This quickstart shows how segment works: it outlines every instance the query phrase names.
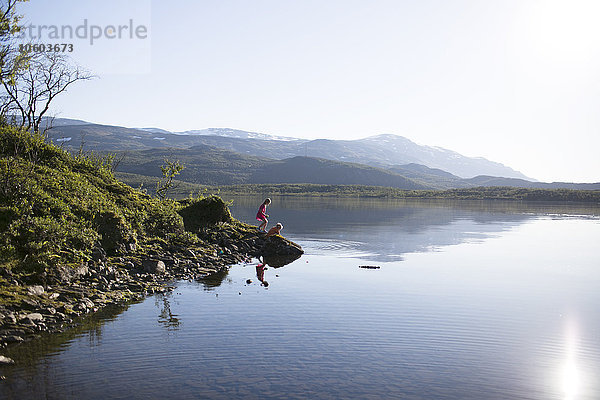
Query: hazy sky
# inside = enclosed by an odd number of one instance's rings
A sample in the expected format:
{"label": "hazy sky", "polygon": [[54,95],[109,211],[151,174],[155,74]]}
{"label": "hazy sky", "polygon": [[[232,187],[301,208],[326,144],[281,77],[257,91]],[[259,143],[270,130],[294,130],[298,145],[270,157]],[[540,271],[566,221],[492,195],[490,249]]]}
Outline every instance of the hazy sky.
{"label": "hazy sky", "polygon": [[354,0],[284,1],[176,0],[170,1],[33,0],[20,7],[29,24],[81,24],[84,19],[103,28],[131,21],[148,27],[146,38],[99,39],[91,46],[83,39],[70,40],[75,43],[74,58],[100,77],[92,81],[80,83],[54,103],[59,116],[130,127],[158,127],[176,131],[214,127],[227,127],[280,135],[308,138],[354,139],[384,133],[400,134],[420,144],[445,147],[469,156],[480,156],[509,165],[531,177],[546,181],[600,181],[600,6],[600,1],[513,0],[429,1]]}

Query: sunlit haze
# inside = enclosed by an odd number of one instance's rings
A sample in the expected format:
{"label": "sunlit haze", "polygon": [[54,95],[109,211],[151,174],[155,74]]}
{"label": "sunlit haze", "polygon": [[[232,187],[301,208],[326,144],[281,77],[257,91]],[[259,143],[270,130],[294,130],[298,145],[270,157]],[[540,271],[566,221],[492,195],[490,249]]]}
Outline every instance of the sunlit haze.
{"label": "sunlit haze", "polygon": [[61,117],[132,127],[156,127],[174,131],[219,127],[306,138],[354,139],[385,133],[402,135],[420,144],[445,147],[468,156],[480,156],[502,163],[538,180],[553,181],[600,182],[600,28],[600,2],[595,0],[423,1],[376,0],[230,1],[101,1],[34,0],[19,6],[26,23],[45,24],[107,23],[147,22],[149,37],[135,42],[130,39],[103,39],[86,49],[77,42],[73,57],[99,78],[77,84],[65,95],[56,100],[53,111]]}

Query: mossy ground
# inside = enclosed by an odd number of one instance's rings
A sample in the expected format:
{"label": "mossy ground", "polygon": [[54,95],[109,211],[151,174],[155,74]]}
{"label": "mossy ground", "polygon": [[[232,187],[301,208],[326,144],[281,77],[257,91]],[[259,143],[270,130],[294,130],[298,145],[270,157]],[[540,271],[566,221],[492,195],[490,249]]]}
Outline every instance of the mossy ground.
{"label": "mossy ground", "polygon": [[[185,207],[194,207],[200,199],[188,199],[184,205],[171,200],[159,201],[114,179],[110,157],[100,157],[93,154],[73,155],[46,141],[42,136],[3,125],[0,129],[0,229],[0,275],[4,280],[4,292],[17,293],[17,290],[8,290],[6,285],[39,283],[50,284],[61,281],[67,272],[85,265],[94,259],[94,252],[111,256],[130,254],[142,255],[176,244],[198,246],[202,244],[196,235],[185,231],[182,217],[177,211]],[[209,200],[213,207],[219,207],[219,198]]]}

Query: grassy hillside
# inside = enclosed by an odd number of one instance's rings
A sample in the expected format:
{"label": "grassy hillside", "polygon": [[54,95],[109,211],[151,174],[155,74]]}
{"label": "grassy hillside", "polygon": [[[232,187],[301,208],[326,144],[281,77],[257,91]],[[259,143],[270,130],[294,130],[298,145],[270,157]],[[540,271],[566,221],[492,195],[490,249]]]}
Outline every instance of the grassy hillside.
{"label": "grassy hillside", "polygon": [[0,270],[5,277],[15,273],[34,281],[52,280],[90,260],[93,251],[117,254],[137,247],[153,237],[183,234],[183,221],[177,213],[173,202],[160,202],[116,180],[111,171],[110,158],[101,158],[93,156],[75,157],[53,145],[45,143],[42,137],[7,127],[1,127],[0,132]]}
{"label": "grassy hillside", "polygon": [[160,168],[166,158],[178,161],[186,167],[178,176],[178,180],[197,184],[214,185],[248,183],[253,172],[268,165],[275,160],[245,155],[207,146],[197,146],[189,149],[153,149],[135,152],[129,152],[122,154],[123,158],[116,170],[120,172],[150,176],[161,177],[162,173]]}

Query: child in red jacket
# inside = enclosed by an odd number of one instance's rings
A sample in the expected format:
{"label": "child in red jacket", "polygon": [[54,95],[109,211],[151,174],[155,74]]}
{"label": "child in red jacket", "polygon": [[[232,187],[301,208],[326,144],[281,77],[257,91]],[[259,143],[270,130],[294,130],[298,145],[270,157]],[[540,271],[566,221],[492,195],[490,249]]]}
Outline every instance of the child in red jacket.
{"label": "child in red jacket", "polygon": [[268,223],[268,214],[266,214],[266,210],[267,206],[271,203],[271,198],[266,198],[259,208],[256,217],[257,220],[263,222],[259,225],[258,229],[264,232],[266,232],[266,227]]}

